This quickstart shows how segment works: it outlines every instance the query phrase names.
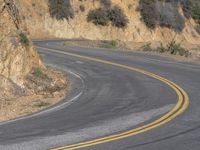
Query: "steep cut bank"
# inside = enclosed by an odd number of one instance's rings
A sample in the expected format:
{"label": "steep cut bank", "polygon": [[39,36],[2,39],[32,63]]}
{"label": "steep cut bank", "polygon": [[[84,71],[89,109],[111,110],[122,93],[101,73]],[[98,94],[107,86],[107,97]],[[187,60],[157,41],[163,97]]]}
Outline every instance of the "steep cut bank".
{"label": "steep cut bank", "polygon": [[35,50],[29,37],[29,31],[26,24],[23,20],[23,16],[20,10],[21,6],[19,1],[9,0],[0,0],[0,121],[10,119],[41,110],[54,104],[64,97],[69,83],[65,74],[48,68],[44,65],[40,57]]}
{"label": "steep cut bank", "polygon": [[[145,13],[145,9],[141,7],[141,1],[145,0],[130,0],[132,1],[124,0],[86,0],[82,1],[78,0],[66,0],[58,1],[62,4],[62,8],[57,1],[45,0],[41,1],[37,0],[21,0],[20,3],[22,7],[21,11],[26,17],[25,21],[29,26],[31,35],[38,38],[51,36],[63,38],[84,38],[94,40],[118,40],[126,42],[163,42],[165,43],[171,41],[175,36],[177,41],[182,41],[183,43],[196,44],[200,44],[200,36],[196,29],[196,21],[192,18],[185,18],[182,7],[182,3],[176,4],[177,10],[174,6],[174,2],[168,1],[153,0],[147,2],[157,2],[154,4],[146,4],[151,6],[151,5],[157,8],[157,13],[163,11],[172,12],[168,14],[166,13],[160,14],[162,18],[160,19],[160,23],[156,22],[157,26],[153,30],[146,25],[143,20],[141,15]],[[106,26],[101,24],[99,25],[95,24],[88,20],[88,16],[90,11],[101,8],[100,9],[104,10],[116,7],[120,7],[120,8],[128,19],[128,22],[125,28],[120,28],[115,25],[113,27],[113,21],[121,19],[121,16],[114,16],[120,11],[111,12],[109,16],[106,16],[106,11],[103,12],[99,11],[95,17],[99,19],[100,23],[106,23]],[[182,22],[184,18],[185,21],[180,28],[183,29],[179,32],[175,31],[171,27],[176,27],[176,22]],[[102,22],[102,20],[105,21],[106,19],[110,19],[110,22]],[[56,15],[55,12],[60,12],[62,15]],[[170,27],[169,21],[173,22]],[[179,16],[175,14],[180,13]],[[151,14],[155,16],[157,14]],[[153,8],[150,7],[151,11]],[[180,20],[180,16],[182,16]]]}
{"label": "steep cut bank", "polygon": [[22,85],[24,77],[27,75],[34,66],[37,67],[44,67],[40,58],[33,47],[31,41],[28,39],[27,34],[28,31],[26,26],[24,22],[22,21],[20,12],[19,12],[17,7],[14,2],[15,1],[9,0],[0,0],[0,31],[1,35],[0,40],[0,74],[5,77],[10,79],[14,82],[19,85]]}

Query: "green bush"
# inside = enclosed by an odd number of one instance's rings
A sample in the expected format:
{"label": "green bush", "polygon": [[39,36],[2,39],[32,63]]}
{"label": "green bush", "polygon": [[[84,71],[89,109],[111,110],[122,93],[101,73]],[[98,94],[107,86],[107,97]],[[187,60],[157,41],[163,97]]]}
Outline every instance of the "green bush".
{"label": "green bush", "polygon": [[199,33],[200,35],[200,1],[198,0],[184,0],[182,3],[184,15],[188,18],[192,18],[196,21],[197,25],[196,24],[195,28],[198,34]]}
{"label": "green bush", "polygon": [[183,11],[185,16],[188,18],[194,18],[192,19],[196,20],[197,23],[200,24],[200,1],[198,0],[182,0]]}
{"label": "green bush", "polygon": [[120,28],[122,28],[126,27],[129,21],[127,17],[124,13],[124,12],[119,6],[115,6],[115,7],[109,10],[108,16],[110,20],[111,21],[113,26]]}
{"label": "green bush", "polygon": [[182,2],[182,6],[185,17],[188,18],[192,17],[192,14],[193,4],[191,0],[185,0],[183,1]]}
{"label": "green bush", "polygon": [[181,32],[185,26],[185,21],[182,15],[179,13],[178,8],[177,2],[170,0],[140,0],[139,7],[140,12],[142,21],[145,23],[148,28],[153,29],[155,29],[157,25],[158,26],[171,28],[177,32]]}
{"label": "green bush", "polygon": [[182,56],[188,57],[190,53],[189,52],[189,51],[182,47],[180,43],[176,43],[175,39],[174,41],[173,39],[170,43],[168,43],[167,47],[167,51],[171,53],[169,54],[177,55],[178,53],[181,57]]}
{"label": "green bush", "polygon": [[170,25],[172,29],[173,29],[177,32],[179,32],[183,31],[183,30],[185,27],[185,20],[182,15],[179,14],[177,10],[177,12],[175,16],[174,17],[174,21],[170,24],[172,25]]}
{"label": "green bush", "polygon": [[161,52],[159,53],[163,53],[166,52],[166,48],[162,45],[164,44],[162,42],[159,47],[157,47],[156,51]]}
{"label": "green bush", "polygon": [[102,41],[99,46],[99,47],[104,48],[113,49],[117,47],[118,46],[118,42],[116,40],[113,40],[109,41]]}
{"label": "green bush", "polygon": [[200,25],[197,25],[195,28],[198,34],[199,33],[200,35]]}
{"label": "green bush", "polygon": [[108,9],[103,8],[99,8],[94,10],[92,10],[88,13],[87,20],[88,22],[92,22],[96,25],[107,26],[109,23],[110,22],[113,24],[111,25],[119,28],[123,28],[126,27],[128,23],[128,19],[126,15],[125,15],[123,10],[120,7],[116,6],[115,7]]}
{"label": "green bush", "polygon": [[100,25],[104,26],[108,25],[109,21],[108,14],[107,10],[100,8],[99,9],[91,10],[88,15],[87,18],[87,20],[88,22],[92,22],[96,25]]}
{"label": "green bush", "polygon": [[29,46],[29,40],[26,35],[25,33],[20,33],[19,36],[19,42],[24,46]]}
{"label": "green bush", "polygon": [[49,8],[50,15],[58,20],[60,20],[74,18],[74,11],[71,5],[71,4],[70,0],[48,0]]}
{"label": "green bush", "polygon": [[38,68],[34,68],[33,71],[33,75],[36,75],[34,76],[41,79],[45,79],[50,80],[50,78],[43,72],[41,68],[37,67]]}
{"label": "green bush", "polygon": [[33,106],[38,107],[46,107],[50,105],[50,103],[48,102],[41,101]]}
{"label": "green bush", "polygon": [[102,7],[107,9],[111,8],[111,3],[112,5],[111,0],[100,0],[100,3]]}
{"label": "green bush", "polygon": [[144,51],[153,51],[152,46],[151,48],[151,43],[147,43],[145,44],[140,48]]}
{"label": "green bush", "polygon": [[177,32],[181,32],[184,29],[185,25],[185,21],[184,17],[180,14],[178,10],[178,6],[176,4],[168,3],[157,2],[157,12],[159,15],[158,21],[158,25],[160,25],[162,27],[166,27],[171,28]]}
{"label": "green bush", "polygon": [[158,20],[159,17],[157,11],[156,13],[155,4],[155,0],[140,0],[139,5],[139,9],[141,14],[141,18],[144,22],[148,28],[152,29],[156,29],[155,28],[158,23],[157,24]]}
{"label": "green bush", "polygon": [[2,37],[0,37],[0,45],[2,43],[4,38]]}
{"label": "green bush", "polygon": [[173,40],[166,45],[168,46],[163,46],[162,42],[160,45],[160,46],[155,49],[152,49],[151,44],[151,43],[144,44],[141,48],[143,51],[153,51],[161,53],[169,53],[173,55],[178,55],[188,57],[190,55],[191,55],[189,51],[181,46],[181,43],[178,43],[174,40]]}
{"label": "green bush", "polygon": [[34,73],[33,74],[37,77],[42,77],[43,75],[43,73],[41,69],[39,68],[34,68]]}

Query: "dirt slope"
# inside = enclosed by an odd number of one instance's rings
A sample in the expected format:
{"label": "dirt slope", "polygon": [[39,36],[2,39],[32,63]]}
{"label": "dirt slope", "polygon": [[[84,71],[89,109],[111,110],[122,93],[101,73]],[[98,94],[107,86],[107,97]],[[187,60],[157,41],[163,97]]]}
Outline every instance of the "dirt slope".
{"label": "dirt slope", "polygon": [[0,0],[0,7],[1,5],[0,12],[0,75],[10,79],[19,85],[23,85],[23,78],[29,73],[33,66],[43,66],[39,56],[36,52],[31,43],[31,41],[29,41],[29,45],[25,46],[21,43],[20,44],[20,39],[19,34],[23,34],[22,33],[26,34],[28,31],[25,23],[21,21],[21,15],[19,11],[18,13],[17,5],[15,8],[15,3],[10,4],[9,7],[5,5],[4,1]]}
{"label": "dirt slope", "polygon": [[[122,29],[117,28],[110,25],[105,27],[95,25],[87,22],[87,15],[90,10],[100,7],[100,0],[88,0],[84,1],[76,0],[71,0],[71,4],[74,11],[74,17],[73,19],[57,21],[57,20],[50,17],[49,13],[48,4],[48,0],[38,1],[40,0],[20,0],[22,13],[27,17],[24,21],[29,25],[30,32],[33,37],[42,37],[52,36],[64,38],[85,38],[95,40],[111,40],[115,39],[123,41],[142,42],[159,42],[157,41],[167,42],[173,39],[176,34],[176,41],[182,41],[193,44],[200,44],[200,35],[195,31],[194,27],[195,23],[192,19],[186,21],[186,25],[184,29],[181,33],[177,35],[173,30],[166,28],[162,28],[158,27],[153,31],[147,28],[141,20],[140,12],[137,10],[139,5],[139,0],[130,0],[132,1],[124,0],[112,0],[112,6],[117,5],[121,7],[125,12],[129,20],[128,28]],[[80,11],[80,6],[84,6],[84,11]]]}
{"label": "dirt slope", "polygon": [[22,8],[21,3],[17,0],[0,0],[0,121],[11,119],[28,114],[41,110],[50,106],[56,103],[62,99],[66,94],[69,84],[67,76],[64,73],[50,69],[45,67],[40,57],[36,51],[29,37],[29,31],[26,22],[23,20],[25,16],[22,15],[21,8]]}

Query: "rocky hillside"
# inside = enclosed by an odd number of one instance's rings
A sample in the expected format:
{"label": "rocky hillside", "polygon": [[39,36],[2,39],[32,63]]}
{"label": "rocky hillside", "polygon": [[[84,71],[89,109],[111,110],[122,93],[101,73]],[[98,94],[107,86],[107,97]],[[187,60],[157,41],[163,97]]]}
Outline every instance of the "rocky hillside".
{"label": "rocky hillside", "polygon": [[130,0],[132,1],[124,0],[41,0],[0,0],[0,73],[1,75],[10,79],[19,85],[22,85],[24,76],[35,66],[42,66],[40,59],[36,52],[33,48],[29,36],[36,38],[50,37],[69,38],[81,38],[95,40],[117,40],[125,42],[141,43],[142,42],[153,42],[151,43],[161,42],[166,43],[174,39],[185,44],[200,44],[200,7],[199,0]]}
{"label": "rocky hillside", "polygon": [[29,37],[30,36],[27,24],[24,20],[26,16],[23,16],[21,8],[24,8],[25,3],[21,3],[21,0],[0,0],[0,121],[11,119],[21,116],[29,114],[44,109],[53,105],[63,98],[68,90],[69,84],[66,74],[57,70],[46,67],[43,64]]}
{"label": "rocky hillside", "polygon": [[33,67],[34,66],[43,66],[39,56],[34,49],[31,42],[28,38],[27,33],[28,32],[26,24],[22,20],[21,15],[22,17],[21,12],[20,13],[18,7],[18,3],[12,0],[0,0],[0,78],[7,78],[11,80],[13,82],[21,86],[23,85],[23,81],[24,77],[28,74]]}
{"label": "rocky hillside", "polygon": [[85,38],[95,40],[115,40],[139,42],[168,42],[174,38],[178,41],[182,41],[193,44],[199,44],[200,42],[199,28],[197,17],[187,15],[196,10],[186,8],[191,1],[193,2],[192,6],[197,4],[199,0],[123,0],[48,0],[38,1],[40,0],[20,0],[21,12],[24,16],[24,20],[22,20],[28,24],[30,30],[30,34],[34,37],[47,37],[76,38]]}
{"label": "rocky hillside", "polygon": [[[143,50],[151,50],[151,43],[160,44],[156,49],[162,53],[166,51],[175,55],[178,53],[182,56],[190,56],[191,52],[182,47],[181,44],[196,46],[196,52],[194,54],[200,58],[200,51],[198,46],[200,45],[200,0],[0,0],[0,109],[0,120],[4,120],[13,118],[34,112],[50,106],[54,104],[67,93],[66,91],[70,84],[65,74],[46,68],[43,64],[39,56],[33,46],[30,37],[35,38],[49,38],[53,37],[64,38],[72,38],[96,40],[94,43],[103,42],[104,46],[113,46],[119,43],[133,49],[136,44],[140,45],[144,44]],[[100,41],[102,40],[112,40],[111,41]],[[177,40],[180,43],[176,44]]]}

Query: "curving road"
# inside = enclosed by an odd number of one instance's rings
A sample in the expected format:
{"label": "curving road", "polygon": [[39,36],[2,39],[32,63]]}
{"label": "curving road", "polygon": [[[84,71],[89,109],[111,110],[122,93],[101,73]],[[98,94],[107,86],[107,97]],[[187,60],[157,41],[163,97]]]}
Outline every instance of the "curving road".
{"label": "curving road", "polygon": [[186,63],[181,63],[168,59],[141,53],[108,50],[93,48],[66,47],[61,40],[49,40],[44,41],[34,41],[46,64],[62,69],[67,71],[72,82],[71,92],[62,102],[51,108],[35,114],[7,122],[0,123],[0,150],[41,150],[52,149],[56,150],[71,149],[113,150],[177,150],[199,150],[200,144],[200,70],[200,66],[196,64]]}

